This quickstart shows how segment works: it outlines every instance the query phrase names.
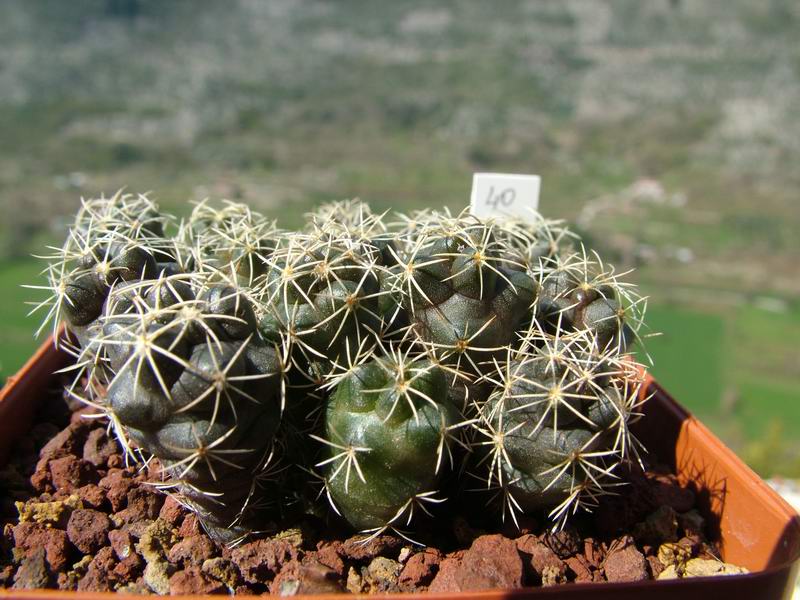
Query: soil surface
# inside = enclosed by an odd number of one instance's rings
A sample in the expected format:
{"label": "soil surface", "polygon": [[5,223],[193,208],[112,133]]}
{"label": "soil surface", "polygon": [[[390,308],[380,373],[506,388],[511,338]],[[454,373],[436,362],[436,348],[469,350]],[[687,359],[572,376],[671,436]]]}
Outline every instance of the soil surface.
{"label": "soil surface", "polygon": [[439,516],[427,546],[416,545],[397,535],[383,535],[366,542],[337,524],[310,517],[273,534],[254,538],[234,548],[219,547],[203,532],[194,516],[152,484],[160,479],[157,464],[127,465],[116,440],[107,433],[105,421],[91,417],[92,410],[54,395],[40,406],[35,424],[16,446],[10,463],[0,469],[0,587],[169,594],[195,593],[280,594],[339,592],[367,593],[470,590],[609,581],[627,581],[740,571],[719,561],[712,526],[701,516],[698,496],[693,489],[681,486],[670,472],[657,466],[628,472],[621,493],[603,498],[602,506],[591,515],[579,516],[560,533],[547,533],[544,521],[530,518],[492,530],[455,510]]}

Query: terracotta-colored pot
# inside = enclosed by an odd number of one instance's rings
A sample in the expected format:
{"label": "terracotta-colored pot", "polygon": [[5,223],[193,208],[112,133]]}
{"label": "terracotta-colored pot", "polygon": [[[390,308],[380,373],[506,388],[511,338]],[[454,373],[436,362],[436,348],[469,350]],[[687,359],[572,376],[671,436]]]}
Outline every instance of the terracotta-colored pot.
{"label": "terracotta-colored pot", "polygon": [[[693,482],[706,518],[719,532],[723,560],[752,570],[750,574],[687,579],[630,583],[574,584],[545,588],[488,591],[458,594],[425,594],[426,600],[492,600],[555,596],[564,599],[631,599],[635,598],[676,599],[790,599],[800,563],[800,516],[703,425],[672,399],[654,380],[649,379],[645,393],[653,395],[644,407],[645,417],[638,422],[638,435],[653,456],[674,467],[682,482]],[[68,357],[54,348],[48,340],[18,373],[10,378],[0,394],[0,464],[4,464],[14,441],[30,428],[36,404],[45,391],[59,385],[54,371],[68,364]],[[115,598],[111,593],[78,593],[41,590],[24,591],[0,589],[0,596],[20,598]],[[321,600],[340,600],[340,596],[329,596]],[[408,600],[409,594],[396,596]]]}

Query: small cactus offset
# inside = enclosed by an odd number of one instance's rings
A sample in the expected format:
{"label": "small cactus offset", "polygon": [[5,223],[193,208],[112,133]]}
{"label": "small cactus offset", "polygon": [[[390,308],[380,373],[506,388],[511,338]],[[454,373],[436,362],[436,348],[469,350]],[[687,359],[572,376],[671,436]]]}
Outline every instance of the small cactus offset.
{"label": "small cactus offset", "polygon": [[[259,500],[259,475],[269,463],[280,418],[278,348],[260,338],[249,302],[236,289],[224,284],[195,281],[193,286],[183,282],[178,275],[135,284],[136,289],[123,288],[112,293],[103,322],[103,333],[96,343],[107,358],[114,375],[102,403],[122,427],[120,432],[138,447],[158,457],[170,480],[164,486],[177,492],[181,500],[199,514],[207,530],[216,538],[230,540],[245,534],[259,522],[251,504]],[[116,294],[129,297],[117,302]],[[127,299],[138,293],[138,301]]]}
{"label": "small cactus offset", "polygon": [[448,383],[444,372],[429,360],[389,349],[385,355],[367,360],[361,359],[338,380],[328,402],[325,419],[326,444],[330,455],[318,465],[327,467],[326,489],[333,505],[355,528],[379,533],[389,526],[401,527],[412,519],[415,509],[425,511],[426,503],[438,502],[438,484],[449,465],[445,464],[451,451],[451,429],[460,422],[459,414],[448,398]]}
{"label": "small cactus offset", "polygon": [[640,401],[641,367],[631,358],[643,322],[646,300],[560,223],[536,216],[529,221],[498,221],[429,210],[388,218],[356,200],[329,204],[310,214],[302,231],[285,231],[241,203],[199,204],[183,222],[164,216],[148,197],[122,194],[84,202],[64,245],[48,257],[49,298],[34,309],[48,312],[44,323],[66,322],[69,332],[67,347],[76,357],[71,393],[102,410],[132,458],[156,456],[165,476],[162,486],[195,511],[206,529],[219,541],[233,543],[271,523],[290,507],[312,511],[320,495],[356,530],[376,534],[390,528],[408,536],[453,493],[470,492],[476,503],[490,503],[499,518],[546,510],[556,528],[578,509],[590,508],[619,485],[620,464],[637,457],[638,444],[628,429]]}
{"label": "small cactus offset", "polygon": [[47,308],[48,312],[42,327],[50,323],[55,327],[62,318],[69,324],[73,333],[81,337],[101,315],[110,288],[121,281],[133,281],[156,276],[159,262],[173,260],[164,232],[166,220],[159,212],[157,207],[147,196],[117,195],[83,202],[63,247],[53,249],[56,253],[45,257],[49,260],[47,272],[51,297],[36,308]]}
{"label": "small cactus offset", "polygon": [[612,351],[599,351],[595,338],[583,335],[549,340],[544,335],[535,343],[512,354],[488,378],[497,384],[487,402],[479,408],[474,462],[486,486],[501,507],[503,515],[516,520],[516,514],[549,508],[551,518],[560,526],[576,509],[596,506],[599,497],[616,487],[618,478],[615,472],[624,460],[637,452],[636,442],[628,430],[628,423],[638,403],[642,380],[636,365],[621,358]]}
{"label": "small cactus offset", "polygon": [[403,295],[401,302],[417,335],[445,361],[458,371],[480,374],[483,370],[480,365],[515,342],[516,328],[533,306],[538,286],[536,280],[529,275],[510,247],[497,239],[494,234],[494,225],[481,223],[473,218],[445,219],[439,225],[428,225],[424,233],[416,235],[413,244],[398,256],[398,264],[395,268],[397,287]]}

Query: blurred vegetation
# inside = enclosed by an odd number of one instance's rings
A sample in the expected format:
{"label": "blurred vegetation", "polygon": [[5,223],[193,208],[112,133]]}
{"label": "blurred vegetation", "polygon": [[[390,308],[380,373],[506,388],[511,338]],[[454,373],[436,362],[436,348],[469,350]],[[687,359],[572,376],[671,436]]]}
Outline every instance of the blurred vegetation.
{"label": "blurred vegetation", "polygon": [[596,0],[477,2],[271,0],[267,2],[195,0],[7,0],[0,4],[0,263],[0,379],[15,371],[32,350],[35,319],[25,319],[25,302],[36,295],[18,285],[37,282],[37,263],[28,257],[59,238],[80,197],[118,190],[151,191],[168,209],[185,214],[191,200],[226,197],[241,200],[293,227],[303,212],[322,200],[359,196],[383,210],[447,205],[458,209],[467,202],[473,170],[535,172],[543,176],[542,212],[571,220],[593,245],[622,269],[637,267],[632,277],[651,295],[651,330],[665,333],[648,341],[657,378],[763,473],[800,474],[800,352],[800,215],[796,191],[800,182],[800,5],[793,0]]}

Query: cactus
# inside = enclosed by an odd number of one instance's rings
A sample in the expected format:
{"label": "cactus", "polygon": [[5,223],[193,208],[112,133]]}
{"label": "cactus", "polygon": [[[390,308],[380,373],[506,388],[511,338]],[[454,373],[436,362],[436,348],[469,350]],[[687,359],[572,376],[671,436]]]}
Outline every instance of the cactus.
{"label": "cactus", "polygon": [[268,259],[275,248],[280,233],[274,222],[269,221],[245,205],[226,201],[221,208],[212,207],[206,200],[195,206],[188,221],[182,225],[178,237],[183,245],[193,249],[192,258],[194,264],[190,265],[196,270],[222,271],[223,275],[238,286],[253,287],[258,279],[266,272]]}
{"label": "cactus", "polygon": [[326,491],[333,505],[354,527],[376,533],[390,526],[401,526],[410,522],[415,509],[426,511],[425,505],[434,502],[450,450],[453,430],[461,420],[457,411],[448,398],[447,379],[444,372],[429,360],[389,348],[385,355],[369,359],[360,356],[355,365],[335,380],[335,387],[327,406],[325,424],[327,455],[317,466],[327,466]]}
{"label": "cactus", "polygon": [[[71,392],[106,412],[123,447],[158,456],[167,480],[165,487],[197,512],[207,530],[217,539],[231,541],[257,527],[264,517],[258,514],[262,476],[271,456],[280,419],[280,349],[258,332],[252,304],[241,284],[261,262],[266,240],[275,229],[257,215],[245,210],[202,227],[197,216],[205,207],[199,207],[188,224],[173,238],[165,237],[167,220],[159,216],[158,207],[145,196],[118,195],[85,202],[63,247],[58,250],[49,266],[51,297],[41,305],[50,307],[49,320],[64,320],[77,340],[73,348],[78,368]],[[238,250],[255,240],[257,249],[249,255]]]}
{"label": "cactus", "polygon": [[73,333],[85,339],[85,333],[102,313],[110,289],[119,282],[155,277],[159,269],[159,262],[168,261],[172,258],[167,241],[164,237],[165,218],[159,213],[157,205],[144,195],[135,196],[119,192],[112,197],[83,201],[63,247],[53,249],[56,253],[43,257],[50,261],[46,270],[49,282],[45,287],[51,295],[31,312],[48,309],[39,332],[51,322],[54,328],[63,320],[69,324]]}
{"label": "cactus", "polygon": [[296,346],[303,359],[298,369],[310,375],[316,365],[328,372],[332,363],[343,357],[343,352],[349,343],[356,346],[373,330],[380,327],[380,317],[378,313],[378,298],[381,294],[379,277],[378,250],[369,244],[353,245],[349,239],[296,234],[274,251],[258,297],[258,302],[262,308],[261,328],[284,332]]}
{"label": "cactus", "polygon": [[419,338],[435,349],[445,362],[452,363],[456,370],[482,373],[479,363],[489,361],[493,355],[514,342],[516,328],[531,308],[537,292],[537,282],[525,272],[524,264],[517,261],[510,248],[495,238],[493,224],[483,224],[473,218],[448,220],[437,226],[429,226],[423,234],[417,236],[411,248],[397,259],[398,265],[393,268],[399,288],[405,293],[401,302],[409,317]]}
{"label": "cactus", "polygon": [[617,485],[619,465],[636,456],[637,443],[628,429],[639,402],[640,368],[629,356],[643,321],[645,301],[595,254],[574,246],[575,237],[559,221],[483,221],[463,213],[423,211],[389,220],[356,200],[327,204],[308,216],[304,230],[288,232],[243,205],[200,203],[175,231],[146,196],[121,195],[84,202],[64,246],[48,259],[50,297],[36,309],[49,311],[45,322],[67,321],[77,372],[70,392],[102,410],[131,456],[156,456],[164,473],[163,487],[196,512],[205,527],[217,540],[232,543],[259,529],[288,504],[316,512],[307,473],[313,471],[335,511],[356,528],[376,535],[390,527],[408,536],[420,514],[430,514],[455,488],[470,489],[476,476],[501,517],[546,509],[557,527],[579,508],[589,508]]}
{"label": "cactus", "polygon": [[475,441],[477,469],[501,507],[503,517],[509,515],[516,523],[516,515],[544,508],[550,509],[550,517],[559,527],[578,508],[593,508],[600,496],[616,486],[615,472],[626,458],[637,453],[636,441],[627,428],[637,406],[642,382],[636,364],[621,359],[613,349],[600,352],[597,338],[586,332],[558,339],[539,332],[539,340],[528,340],[526,348],[509,354],[508,359],[489,377],[496,385],[494,392],[480,409]]}
{"label": "cactus", "polygon": [[573,253],[557,259],[549,269],[540,269],[538,275],[541,287],[537,308],[537,321],[543,323],[550,333],[556,333],[561,330],[572,331],[584,331],[593,336],[601,347],[612,345],[617,346],[617,353],[623,353],[635,339],[643,320],[646,301],[628,284],[622,283],[613,268],[607,268],[596,253],[588,255],[584,249],[579,253]]}
{"label": "cactus", "polygon": [[197,512],[210,535],[229,542],[242,536],[264,520],[252,509],[259,499],[259,475],[269,462],[280,418],[278,347],[260,338],[250,302],[234,288],[193,275],[163,276],[114,289],[109,297],[105,314],[101,317],[102,333],[94,342],[106,358],[114,375],[100,403],[120,426],[119,436],[157,457],[169,479],[165,487],[177,493],[179,500]]}

